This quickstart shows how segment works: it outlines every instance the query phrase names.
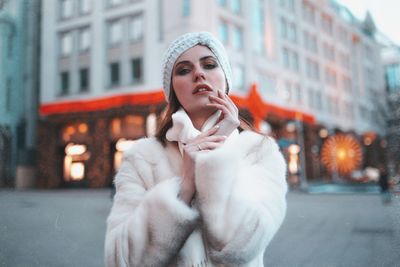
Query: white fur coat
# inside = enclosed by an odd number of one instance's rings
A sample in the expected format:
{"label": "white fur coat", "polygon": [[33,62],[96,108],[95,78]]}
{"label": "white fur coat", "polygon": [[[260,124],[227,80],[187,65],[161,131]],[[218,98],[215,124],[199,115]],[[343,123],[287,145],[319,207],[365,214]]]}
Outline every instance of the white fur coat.
{"label": "white fur coat", "polygon": [[112,209],[107,221],[107,229],[105,247],[105,256],[106,266],[136,266],[140,267],[193,266],[241,266],[258,267],[263,266],[263,253],[282,222],[286,211],[286,164],[274,140],[249,131],[244,131],[232,138],[219,149],[202,153],[196,159],[195,177],[196,197],[192,206],[187,205],[177,197],[180,187],[182,168],[182,157],[176,145],[168,142],[165,148],[154,138],[141,139],[125,154],[120,170],[115,178],[116,192]]}

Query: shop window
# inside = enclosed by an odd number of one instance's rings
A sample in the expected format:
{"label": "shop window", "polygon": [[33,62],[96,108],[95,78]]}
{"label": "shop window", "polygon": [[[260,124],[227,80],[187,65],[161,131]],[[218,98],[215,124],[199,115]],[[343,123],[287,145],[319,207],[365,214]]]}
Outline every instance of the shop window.
{"label": "shop window", "polygon": [[86,145],[80,144],[69,143],[65,148],[64,167],[64,180],[67,182],[79,181],[85,179],[85,163],[89,156]]}
{"label": "shop window", "polygon": [[65,126],[62,132],[62,140],[66,143],[70,142],[74,139],[74,142],[84,142],[88,137],[88,130],[89,132],[88,125],[85,123],[76,123],[78,124],[74,124]]}
{"label": "shop window", "polygon": [[145,130],[145,120],[143,116],[139,115],[129,115],[119,118],[115,118],[111,121],[110,132],[111,137],[113,140],[117,140],[121,138],[132,139],[136,139],[142,137],[146,135]]}
{"label": "shop window", "polygon": [[147,136],[155,136],[157,128],[157,118],[156,114],[152,113],[148,115],[146,119],[146,132]]}
{"label": "shop window", "polygon": [[117,171],[119,170],[122,160],[124,151],[128,150],[135,142],[135,140],[128,140],[124,138],[122,138],[117,141],[115,146],[114,163],[114,170]]}

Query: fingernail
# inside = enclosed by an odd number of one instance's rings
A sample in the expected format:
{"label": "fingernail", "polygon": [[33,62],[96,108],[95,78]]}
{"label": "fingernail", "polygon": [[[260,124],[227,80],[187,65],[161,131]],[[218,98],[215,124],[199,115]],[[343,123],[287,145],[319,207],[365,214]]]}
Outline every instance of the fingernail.
{"label": "fingernail", "polygon": [[218,125],[213,126],[216,128],[217,128],[221,127]]}

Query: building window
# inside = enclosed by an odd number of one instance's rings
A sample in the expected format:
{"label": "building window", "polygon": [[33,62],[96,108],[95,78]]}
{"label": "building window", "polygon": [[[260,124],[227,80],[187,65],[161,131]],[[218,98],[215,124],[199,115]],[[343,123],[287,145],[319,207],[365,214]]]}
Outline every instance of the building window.
{"label": "building window", "polygon": [[323,46],[323,53],[326,59],[327,59],[334,62],[335,60],[335,50],[333,46],[326,43],[324,43]]}
{"label": "building window", "polygon": [[235,27],[234,29],[233,42],[233,47],[238,50],[242,49],[243,47],[243,36],[242,31],[239,27]]}
{"label": "building window", "polygon": [[143,37],[143,17],[142,15],[138,15],[133,17],[132,17],[130,21],[130,40],[135,41],[141,40]]}
{"label": "building window", "polygon": [[301,104],[303,103],[302,94],[302,90],[299,84],[297,84],[294,86],[295,90],[295,94],[294,94],[296,98],[297,103]]}
{"label": "building window", "polygon": [[315,23],[315,8],[312,4],[307,1],[304,0],[302,4],[302,11],[303,19],[309,23],[314,25]]}
{"label": "building window", "polygon": [[110,85],[113,86],[118,86],[120,83],[120,66],[118,62],[114,62],[109,65],[110,69]]}
{"label": "building window", "polygon": [[397,92],[400,91],[400,64],[391,64],[393,65],[388,65],[386,68],[386,79],[387,91],[391,93]]}
{"label": "building window", "polygon": [[92,3],[90,2],[93,0],[79,0],[79,13],[82,14],[87,14],[91,11],[91,7]]}
{"label": "building window", "polygon": [[8,59],[11,59],[13,55],[13,36],[15,35],[11,34],[8,34],[7,43],[7,55]]}
{"label": "building window", "polygon": [[217,0],[217,3],[221,6],[225,6],[226,4],[226,0]]}
{"label": "building window", "polygon": [[289,11],[294,12],[295,12],[295,0],[279,0],[279,3],[282,8],[287,8]]}
{"label": "building window", "polygon": [[294,51],[292,51],[291,62],[291,66],[292,70],[296,71],[294,72],[299,72],[300,68],[299,59],[298,53]]}
{"label": "building window", "polygon": [[339,51],[338,54],[338,58],[340,65],[344,68],[348,70],[350,69],[350,61],[349,57],[347,53],[346,54],[342,52]]}
{"label": "building window", "polygon": [[353,92],[352,91],[352,83],[350,78],[346,76],[343,75],[342,78],[342,86],[345,91],[349,93]]}
{"label": "building window", "polygon": [[7,78],[6,81],[6,111],[10,111],[12,104],[11,106],[12,99],[11,95],[12,91],[12,82],[11,78]]}
{"label": "building window", "polygon": [[226,22],[222,21],[220,21],[218,30],[219,32],[219,37],[223,44],[228,44],[229,39],[228,26]]}
{"label": "building window", "polygon": [[327,67],[326,69],[325,67],[325,80],[327,84],[334,86],[336,86],[337,82],[336,73],[335,71]]}
{"label": "building window", "polygon": [[292,50],[285,47],[282,50],[282,59],[283,65],[286,69],[290,69],[296,72],[299,72],[300,68],[299,57],[297,52]]}
{"label": "building window", "polygon": [[288,69],[290,68],[290,61],[289,57],[290,59],[289,50],[287,48],[283,48],[282,52],[283,66]]}
{"label": "building window", "polygon": [[252,41],[254,46],[254,51],[259,54],[263,54],[264,52],[265,45],[264,44],[265,39],[264,26],[264,4],[263,0],[255,0],[252,9],[253,15],[251,20],[251,24],[253,32],[253,37]]}
{"label": "building window", "polygon": [[290,102],[292,100],[291,83],[287,81],[285,83],[285,87],[283,92],[283,96],[282,96],[284,101]]}
{"label": "building window", "polygon": [[313,60],[309,59],[307,59],[306,62],[306,71],[307,77],[315,80],[319,80],[320,76],[319,70],[319,66],[317,62]]}
{"label": "building window", "polygon": [[281,32],[281,36],[282,38],[294,43],[297,42],[297,29],[295,24],[291,22],[289,22],[283,17],[281,17],[280,24]]}
{"label": "building window", "polygon": [[190,14],[190,0],[182,0],[182,16],[184,17],[188,17]]}
{"label": "building window", "polygon": [[338,27],[338,31],[339,39],[343,44],[348,45],[349,42],[347,41],[349,40],[348,36],[348,32],[342,27]]}
{"label": "building window", "polygon": [[109,23],[109,43],[110,45],[114,45],[120,43],[122,40],[122,25],[121,21],[116,20],[118,21],[113,21]]}
{"label": "building window", "polygon": [[318,52],[317,38],[316,35],[312,34],[307,31],[305,31],[303,32],[304,40],[304,47],[309,51],[316,53]]}
{"label": "building window", "polygon": [[72,17],[73,13],[73,1],[71,0],[61,0],[60,5],[60,15],[62,19],[66,19]]}
{"label": "building window", "polygon": [[296,10],[295,5],[295,0],[288,0],[287,2],[288,8],[290,11],[295,12],[295,8]]}
{"label": "building window", "polygon": [[122,4],[124,0],[108,0],[108,5],[111,6],[116,6]]}
{"label": "building window", "polygon": [[71,54],[72,53],[73,43],[72,34],[71,32],[67,32],[62,34],[61,33],[60,48],[60,53],[62,56],[66,56]]}
{"label": "building window", "polygon": [[89,80],[90,78],[89,73],[89,69],[87,68],[81,68],[79,72],[80,86],[80,90],[81,92],[85,92],[89,90]]}
{"label": "building window", "polygon": [[315,105],[316,109],[319,109],[317,110],[322,111],[322,96],[321,92],[317,91],[315,93]]}
{"label": "building window", "polygon": [[132,82],[135,83],[141,82],[143,78],[142,76],[143,72],[142,67],[142,58],[135,58],[131,60],[131,74]]}
{"label": "building window", "polygon": [[231,9],[234,13],[239,14],[241,11],[241,0],[231,0],[230,5],[231,3]]}
{"label": "building window", "polygon": [[286,39],[288,35],[287,30],[288,32],[287,26],[287,22],[285,18],[283,17],[281,17],[280,22],[280,27],[281,37],[284,39]]}
{"label": "building window", "polygon": [[81,52],[89,50],[90,46],[90,32],[89,27],[88,27],[81,29],[79,32],[79,51],[81,51]]}
{"label": "building window", "polygon": [[61,88],[60,94],[63,95],[64,95],[68,94],[69,90],[70,82],[69,72],[67,71],[63,71],[60,76]]}
{"label": "building window", "polygon": [[240,66],[234,66],[233,71],[232,69],[234,79],[233,82],[233,90],[244,90],[245,82],[245,77],[244,68]]}
{"label": "building window", "polygon": [[297,29],[295,24],[293,23],[289,23],[288,32],[288,40],[294,43],[298,42],[297,41]]}
{"label": "building window", "polygon": [[309,88],[308,91],[308,103],[309,107],[314,108],[315,108],[314,97],[314,90],[311,88]]}
{"label": "building window", "polygon": [[323,13],[321,20],[322,25],[321,25],[324,32],[330,35],[332,35],[333,31],[333,24],[332,20],[328,15],[324,14]]}

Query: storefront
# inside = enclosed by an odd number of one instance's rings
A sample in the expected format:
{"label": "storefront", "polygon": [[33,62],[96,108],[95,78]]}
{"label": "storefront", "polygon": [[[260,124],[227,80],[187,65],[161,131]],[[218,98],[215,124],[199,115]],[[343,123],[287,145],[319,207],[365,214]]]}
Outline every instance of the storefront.
{"label": "storefront", "polygon": [[[39,142],[38,146],[39,156],[39,166],[38,186],[43,188],[66,187],[102,187],[111,186],[113,178],[121,163],[123,152],[127,149],[138,139],[145,136],[151,136],[155,134],[159,117],[166,105],[162,90],[152,93],[132,94],[94,100],[88,100],[50,104],[41,107],[41,119],[39,125]],[[342,133],[337,130],[328,130],[322,125],[317,124],[313,116],[300,111],[292,110],[273,105],[265,102],[258,93],[257,86],[253,85],[247,96],[230,95],[240,110],[240,114],[262,132],[269,134],[276,139],[288,163],[288,181],[291,186],[298,187],[306,187],[308,182],[335,182],[336,178],[345,179],[351,178],[349,169],[344,170],[348,164],[353,163],[353,169],[361,168],[369,162],[374,162],[373,156],[374,146],[379,138],[371,134],[359,137],[353,133]],[[337,165],[339,161],[344,164],[341,171]],[[340,134],[348,136],[344,139],[336,138]],[[363,144],[360,151],[358,143]],[[368,159],[363,158],[364,153]]]}
{"label": "storefront", "polygon": [[157,119],[165,106],[164,97],[162,91],[157,93],[139,94],[119,96],[105,99],[89,100],[74,102],[66,102],[48,105],[41,107],[41,119],[39,123],[38,164],[39,173],[38,178],[38,186],[42,188],[69,187],[87,187],[94,188],[111,186],[113,178],[121,163],[123,152],[133,144],[135,140],[145,136],[153,136],[157,126]]}

